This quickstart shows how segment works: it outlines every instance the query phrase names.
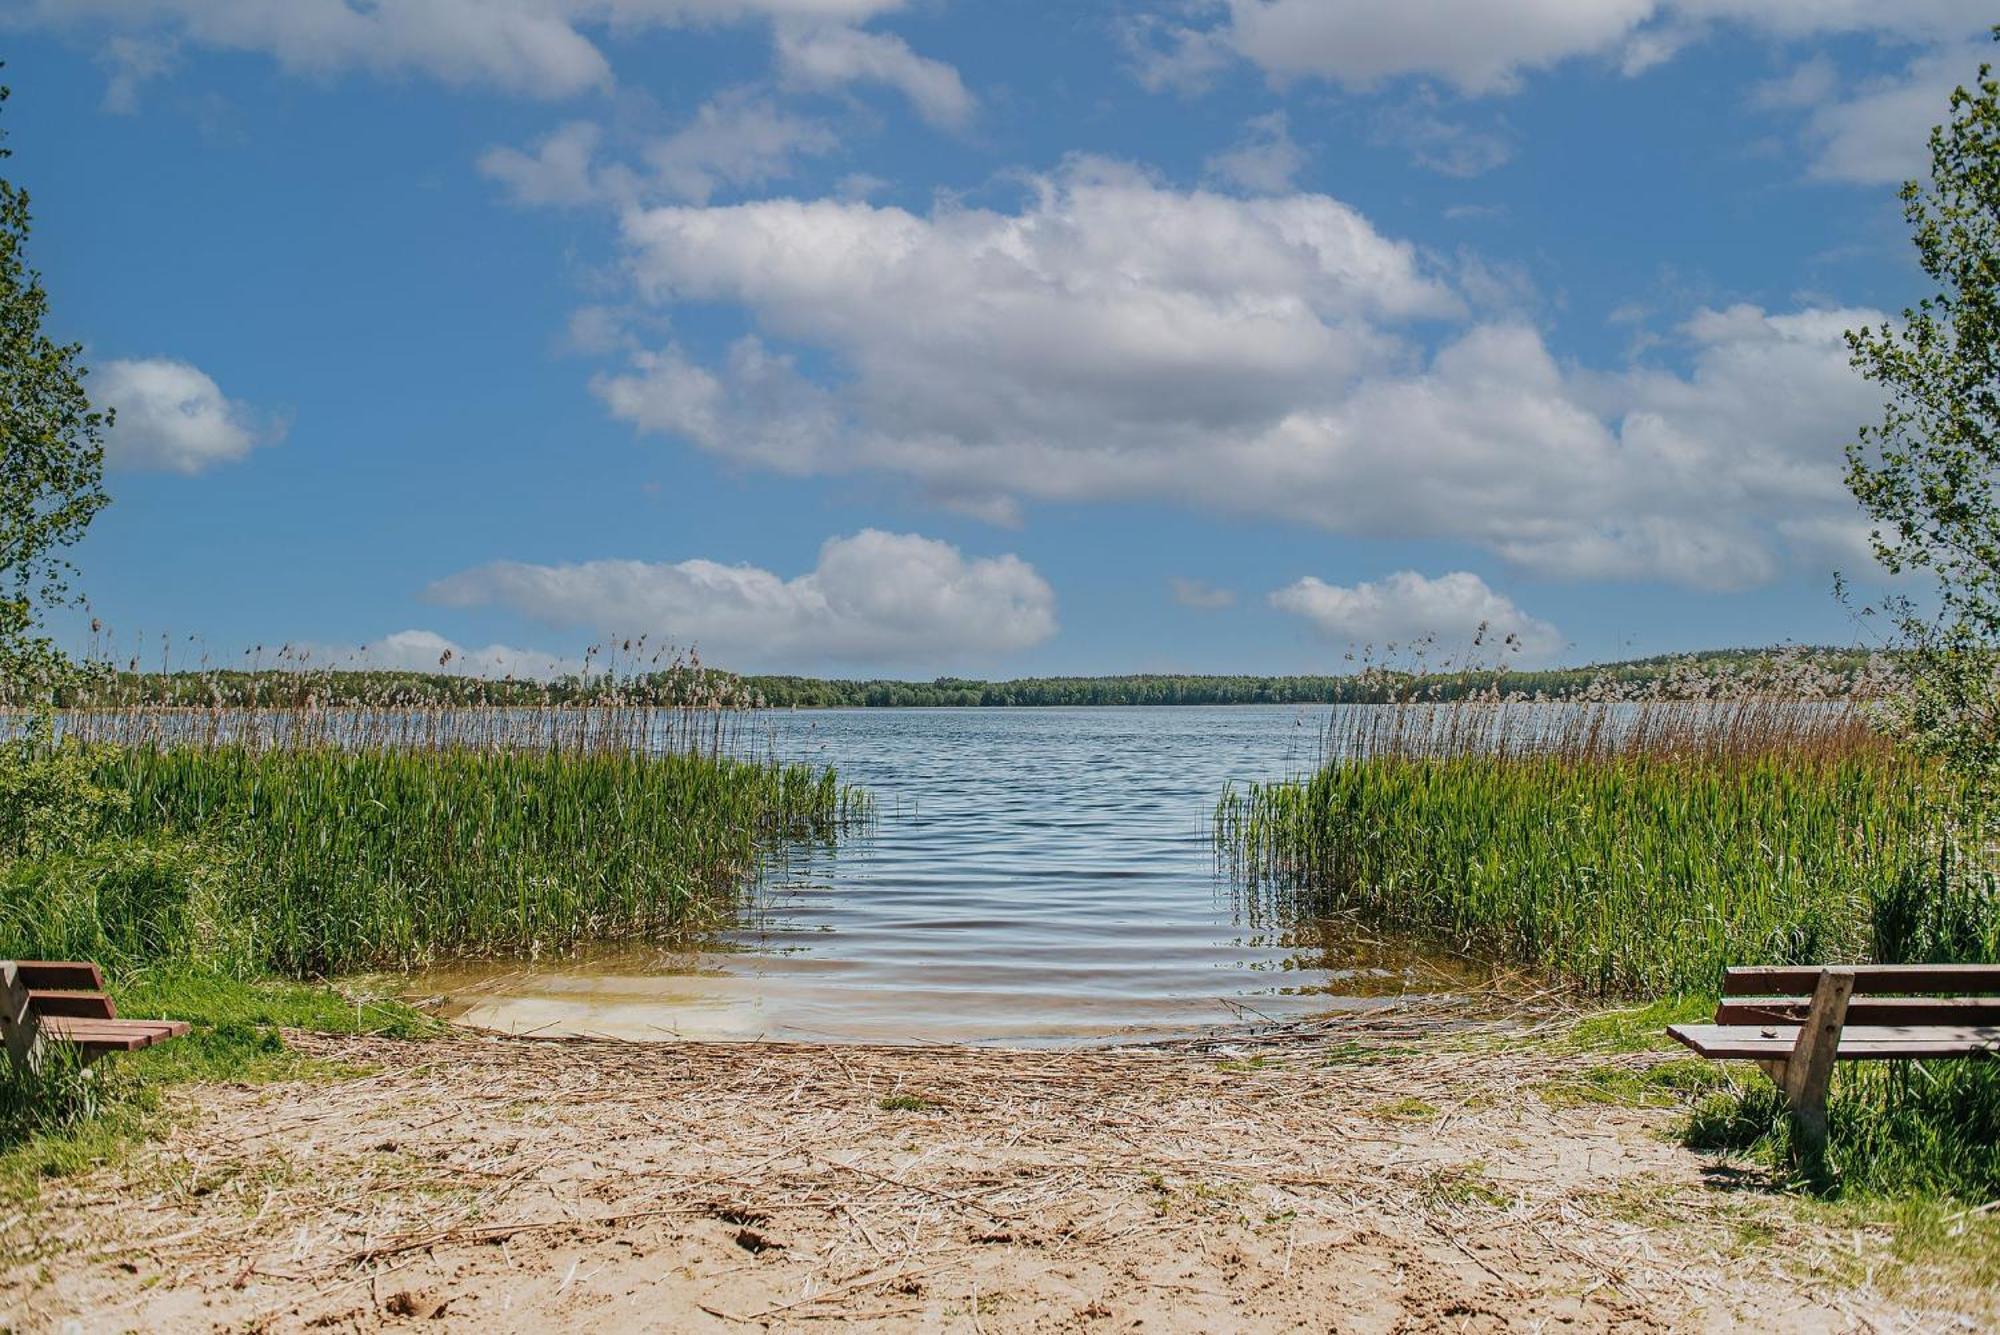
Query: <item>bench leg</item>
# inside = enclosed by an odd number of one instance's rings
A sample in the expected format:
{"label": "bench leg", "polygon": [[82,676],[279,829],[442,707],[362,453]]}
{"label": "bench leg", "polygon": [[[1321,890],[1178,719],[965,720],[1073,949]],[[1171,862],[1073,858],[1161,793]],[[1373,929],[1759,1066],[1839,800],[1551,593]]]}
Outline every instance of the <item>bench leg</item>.
{"label": "bench leg", "polygon": [[12,961],[0,962],[0,1039],[4,1039],[8,1056],[18,1070],[31,1071],[39,1068],[41,1049],[38,1021],[29,1004],[26,985],[20,979],[16,964]]}
{"label": "bench leg", "polygon": [[1855,980],[1852,968],[1830,968],[1820,973],[1809,1011],[1790,1058],[1785,1062],[1782,1084],[1801,1146],[1810,1161],[1816,1162],[1825,1152],[1827,1136],[1826,1104],[1844,1022]]}

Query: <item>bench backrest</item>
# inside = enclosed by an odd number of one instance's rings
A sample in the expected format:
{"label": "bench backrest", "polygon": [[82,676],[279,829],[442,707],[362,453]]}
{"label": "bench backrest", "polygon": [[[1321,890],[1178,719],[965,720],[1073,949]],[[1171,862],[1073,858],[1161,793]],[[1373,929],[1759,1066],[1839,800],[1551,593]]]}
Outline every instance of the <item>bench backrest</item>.
{"label": "bench backrest", "polygon": [[[2000,965],[1915,964],[1907,965],[1853,965],[1854,995],[1963,995],[2000,997]],[[1810,995],[1823,969],[1816,966],[1753,966],[1726,969],[1722,991],[1724,996],[1791,994]]]}
{"label": "bench backrest", "polygon": [[[1852,1025],[1926,1026],[2000,1025],[2000,965],[1854,965],[1854,995],[1847,1005],[1845,1023]],[[1714,1022],[1726,1025],[1798,1024],[1805,1018],[1821,969],[1809,966],[1763,966],[1727,969],[1722,998]]]}

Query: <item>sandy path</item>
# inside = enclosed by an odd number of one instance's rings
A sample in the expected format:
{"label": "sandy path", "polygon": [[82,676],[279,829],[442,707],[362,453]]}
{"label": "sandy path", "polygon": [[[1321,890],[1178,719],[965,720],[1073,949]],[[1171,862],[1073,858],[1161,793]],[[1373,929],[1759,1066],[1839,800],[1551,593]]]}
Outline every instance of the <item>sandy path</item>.
{"label": "sandy path", "polygon": [[32,1251],[0,1280],[0,1318],[26,1329],[371,1329],[404,1322],[436,1330],[819,1330],[833,1323],[891,1330],[1368,1330],[1933,1329],[1946,1314],[1905,1311],[1869,1286],[1799,1277],[1817,1252],[1855,1244],[1799,1225],[1787,1200],[1718,1186],[1702,1161],[1661,1135],[1672,1114],[1624,1108],[1554,1106],[1535,1091],[1567,1058],[1446,1041],[1370,1053],[1367,1045],[1398,1037],[1391,1023],[1282,1045],[1260,1065],[1196,1050],[1044,1053],[832,1047],[456,1040],[419,1043],[295,1036],[297,1047],[377,1072],[348,1081],[201,1091],[173,1134],[122,1168],[48,1191],[41,1209],[9,1227]]}

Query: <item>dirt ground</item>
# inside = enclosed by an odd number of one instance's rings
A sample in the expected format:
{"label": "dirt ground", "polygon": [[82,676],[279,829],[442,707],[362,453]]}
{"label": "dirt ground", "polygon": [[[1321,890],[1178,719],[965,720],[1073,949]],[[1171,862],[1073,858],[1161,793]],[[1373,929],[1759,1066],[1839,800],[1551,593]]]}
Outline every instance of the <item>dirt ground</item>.
{"label": "dirt ground", "polygon": [[171,1134],[121,1166],[46,1191],[38,1208],[6,1222],[17,1253],[0,1279],[0,1323],[26,1330],[628,1330],[863,1329],[1112,1331],[1883,1330],[1986,1328],[1985,1296],[1939,1293],[1868,1261],[1882,1241],[1816,1222],[1745,1169],[1703,1161],[1667,1136],[1673,1112],[1548,1097],[1548,1084],[1605,1062],[1650,1063],[1470,1037],[1431,1016],[1392,1011],[1273,1036],[1130,1050],[1057,1052],[456,1038],[417,1042],[293,1035],[295,1047],[370,1072],[354,1078],[191,1092]]}

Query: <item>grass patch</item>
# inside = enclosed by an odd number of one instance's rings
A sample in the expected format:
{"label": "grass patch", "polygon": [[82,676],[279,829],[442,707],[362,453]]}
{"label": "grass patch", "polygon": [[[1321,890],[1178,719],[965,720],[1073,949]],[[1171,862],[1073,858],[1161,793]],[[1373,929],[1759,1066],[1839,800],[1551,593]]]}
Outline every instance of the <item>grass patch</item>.
{"label": "grass patch", "polygon": [[1441,1111],[1434,1105],[1420,1098],[1409,1096],[1372,1105],[1366,1111],[1369,1116],[1382,1120],[1405,1122],[1423,1122],[1436,1119]]}
{"label": "grass patch", "polygon": [[139,1142],[169,1125],[162,1093],[175,1085],[207,1083],[258,1084],[278,1081],[347,1079],[366,1072],[302,1054],[285,1043],[281,1028],[418,1038],[439,1032],[440,1022],[398,1002],[319,985],[236,979],[192,972],[145,973],[111,989],[121,1014],[189,1020],[189,1035],[132,1054],[114,1054],[85,1070],[77,1065],[73,1048],[50,1046],[42,1072],[27,1075],[0,1059],[0,1198],[17,1203],[32,1198],[42,1183],[118,1162]]}
{"label": "grass patch", "polygon": [[1472,1206],[1505,1209],[1513,1204],[1513,1197],[1489,1178],[1483,1161],[1475,1161],[1467,1164],[1431,1170],[1425,1174],[1419,1191],[1425,1202],[1433,1208],[1441,1205],[1461,1208]]}
{"label": "grass patch", "polygon": [[1733,1077],[1721,1064],[1698,1059],[1677,1059],[1642,1068],[1612,1065],[1593,1066],[1576,1075],[1544,1083],[1538,1088],[1544,1101],[1555,1107],[1612,1106],[1639,1108],[1689,1107],[1711,1093],[1734,1089]]}
{"label": "grass patch", "polygon": [[717,919],[763,853],[780,840],[826,839],[867,804],[824,768],[634,750],[342,749],[328,744],[281,750],[221,744],[211,747],[132,747],[103,755],[91,778],[121,799],[107,809],[108,853],[35,865],[14,878],[13,896],[56,907],[39,932],[65,956],[149,958],[173,941],[188,940],[209,954],[239,957],[259,972],[307,978],[413,965],[441,957],[560,951],[587,941],[667,936]]}
{"label": "grass patch", "polygon": [[1978,828],[1950,829],[1950,818],[1969,819],[1966,788],[1937,765],[1893,748],[1853,705],[1747,701],[1414,704],[1335,713],[1324,767],[1307,778],[1225,791],[1214,815],[1217,848],[1250,890],[1300,918],[1338,916],[1430,941],[1455,955],[1522,966],[1595,995],[1632,998],[1713,995],[1725,965],[1989,957],[2000,951],[2000,894],[1958,852],[1982,846]]}
{"label": "grass patch", "polygon": [[1713,995],[1684,995],[1661,998],[1643,1006],[1599,1011],[1580,1020],[1560,1038],[1565,1047],[1620,1053],[1660,1050],[1685,1050],[1665,1033],[1668,1025],[1678,1023],[1706,1023],[1712,1019],[1717,1001]]}
{"label": "grass patch", "polygon": [[1695,1106],[1683,1131],[1683,1142],[1693,1149],[1747,1158],[1766,1167],[1780,1183],[1834,1198],[1869,1199],[1925,1198],[1970,1209],[2000,1199],[2000,1069],[1978,1061],[1877,1063],[1839,1065],[1828,1105],[1828,1140],[1825,1160],[1807,1160],[1797,1153],[1783,1096],[1769,1079],[1756,1078],[1732,1092],[1713,1095]]}
{"label": "grass patch", "polygon": [[899,1112],[920,1112],[940,1106],[933,1101],[919,1095],[906,1093],[899,1093],[886,1096],[880,1099],[877,1106],[884,1111]]}
{"label": "grass patch", "polygon": [[[161,1089],[180,1083],[330,1078],[345,1072],[288,1049],[282,1028],[420,1038],[440,1027],[423,1014],[361,986],[340,990],[310,980],[377,967],[399,969],[441,957],[547,953],[606,938],[670,936],[721,917],[760,858],[787,841],[829,839],[869,803],[823,767],[733,760],[723,744],[735,717],[725,709],[415,710],[391,699],[362,712],[304,708],[240,715],[219,711],[71,713],[60,738],[46,713],[0,741],[0,958],[96,960],[123,1015],[189,1020],[190,1035],[137,1054],[113,1056],[86,1074],[61,1056],[37,1074],[0,1069],[0,1183],[23,1184],[95,1164],[157,1124]],[[108,731],[124,744],[81,740]]]}

